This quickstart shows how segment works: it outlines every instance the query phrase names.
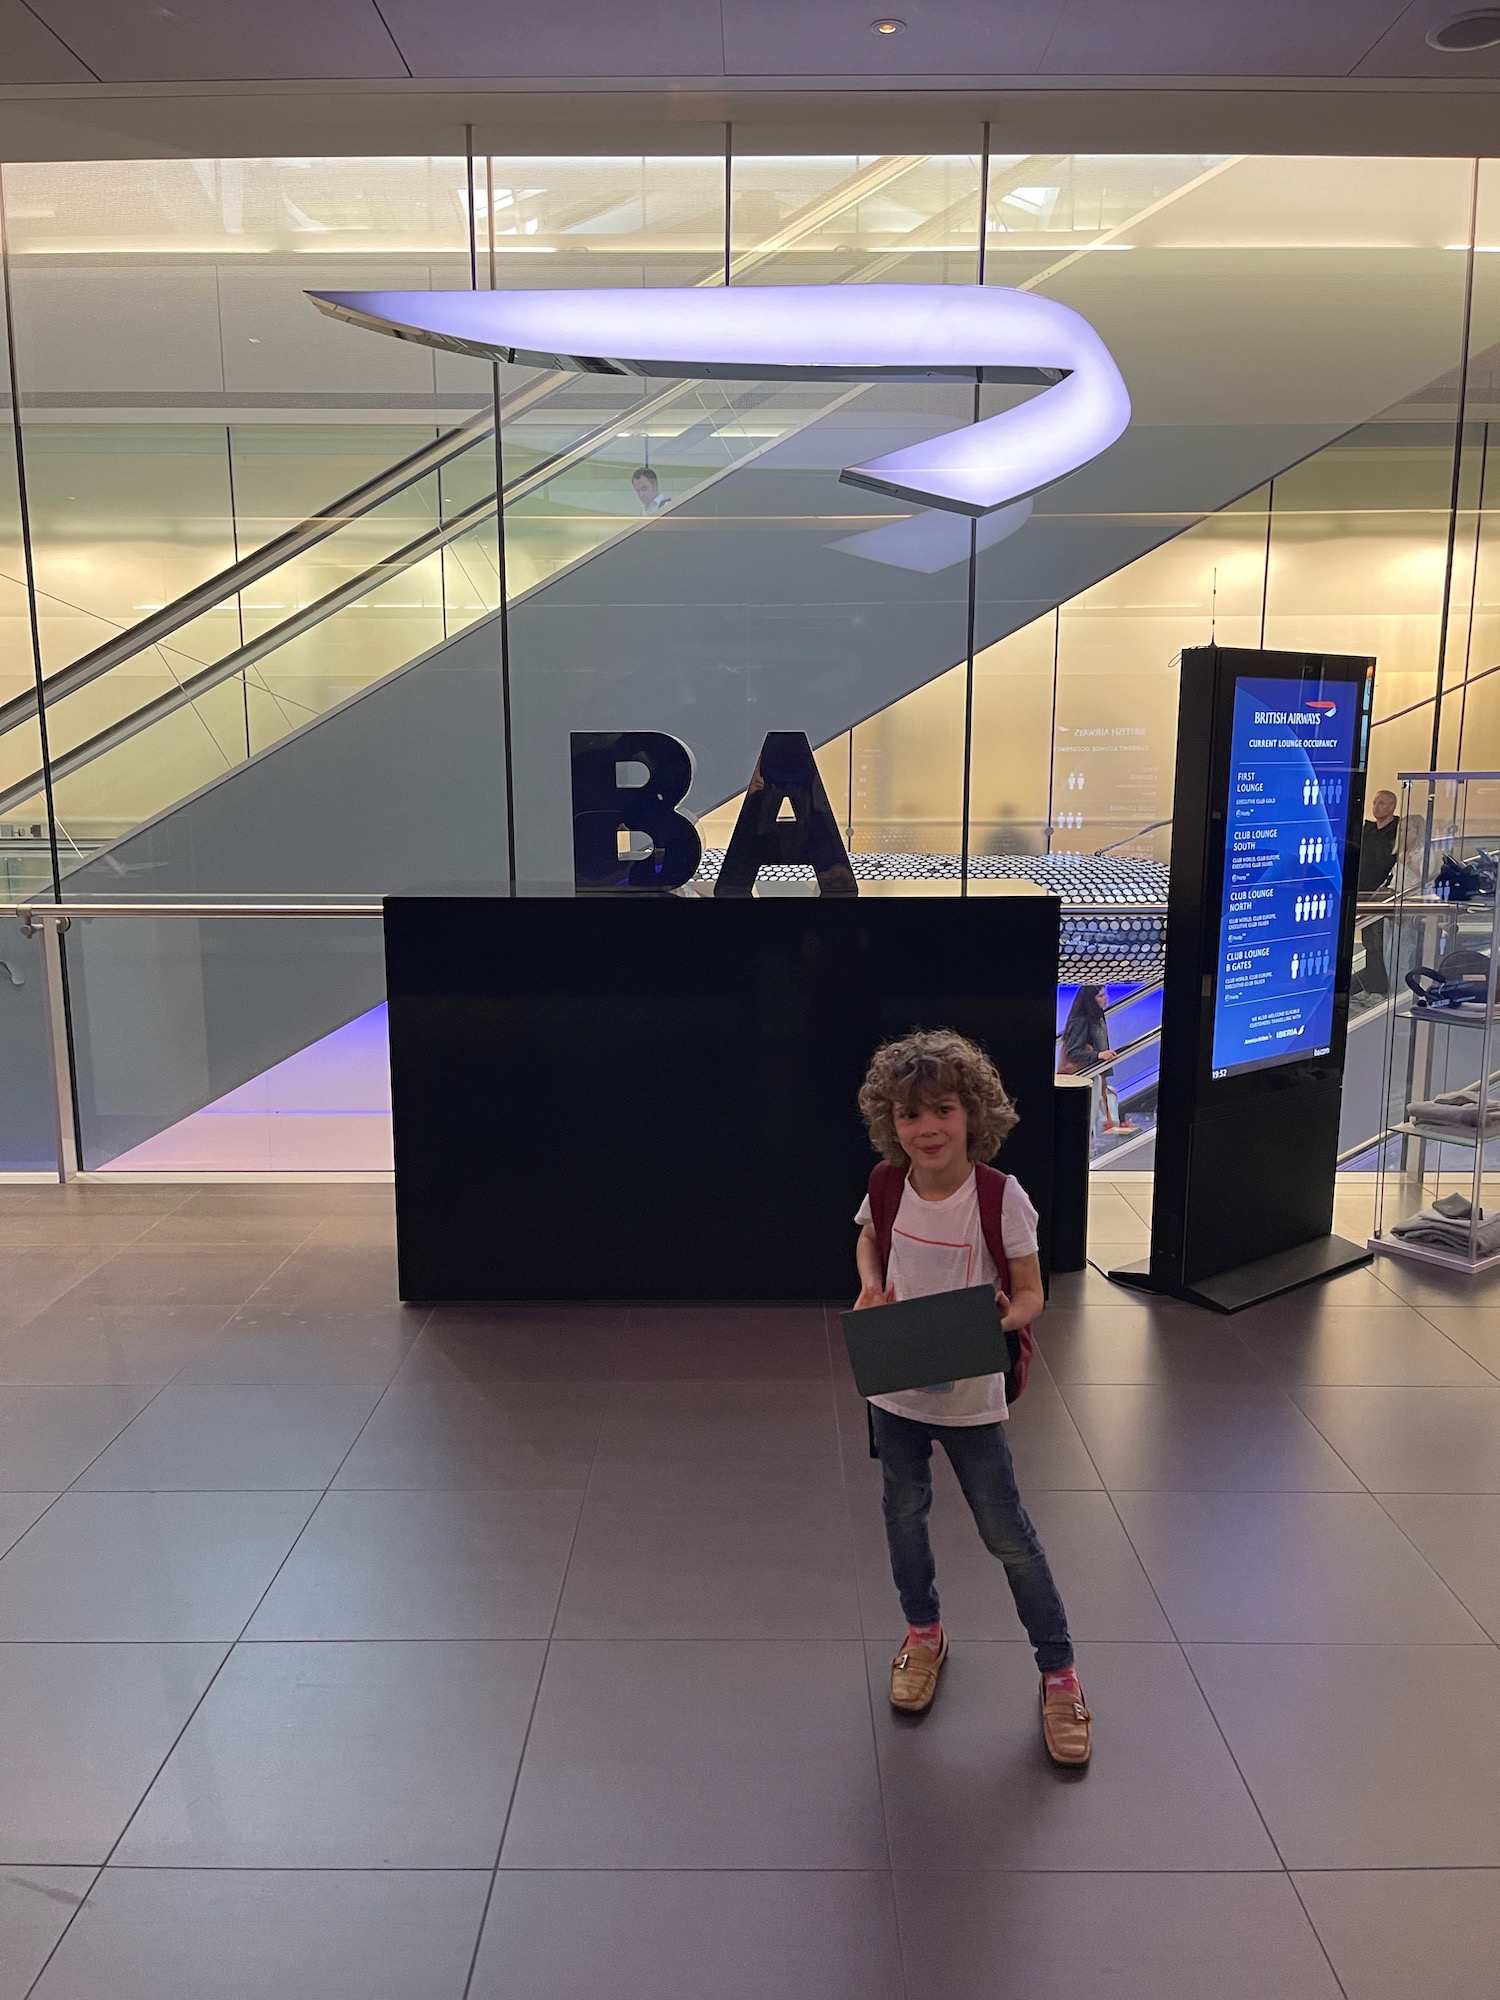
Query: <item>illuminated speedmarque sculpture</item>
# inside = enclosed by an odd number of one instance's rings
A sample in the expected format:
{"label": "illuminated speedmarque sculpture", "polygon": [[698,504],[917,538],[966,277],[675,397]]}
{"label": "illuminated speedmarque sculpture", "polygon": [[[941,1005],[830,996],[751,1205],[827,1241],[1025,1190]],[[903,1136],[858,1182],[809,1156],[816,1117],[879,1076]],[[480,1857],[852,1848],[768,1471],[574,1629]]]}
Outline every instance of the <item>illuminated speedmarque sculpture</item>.
{"label": "illuminated speedmarque sculpture", "polygon": [[621,290],[313,292],[308,295],[327,314],[401,338],[482,358],[599,373],[705,379],[962,380],[1042,387],[1045,393],[1003,413],[843,469],[842,481],[921,505],[978,518],[1044,489],[1096,457],[1124,432],[1130,417],[1130,399],[1113,357],[1087,320],[1052,299],[999,287],[873,285]]}

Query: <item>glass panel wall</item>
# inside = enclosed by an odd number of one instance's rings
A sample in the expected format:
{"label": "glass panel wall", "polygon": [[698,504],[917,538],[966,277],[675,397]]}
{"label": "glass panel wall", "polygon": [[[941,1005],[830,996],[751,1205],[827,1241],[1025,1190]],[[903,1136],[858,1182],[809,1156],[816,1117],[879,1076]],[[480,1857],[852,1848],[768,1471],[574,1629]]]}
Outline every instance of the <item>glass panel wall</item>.
{"label": "glass panel wall", "polygon": [[[866,885],[1033,873],[1077,901],[1159,900],[1169,848],[1177,653],[1209,638],[1377,654],[1377,776],[1428,762],[1441,682],[1444,755],[1500,762],[1500,648],[1490,424],[1500,419],[1500,267],[1494,174],[1467,161],[1014,155],[962,125],[920,150],[790,153],[764,130],[739,127],[715,150],[542,158],[486,150],[428,158],[24,164],[0,172],[13,317],[4,345],[21,390],[0,469],[0,853],[17,894],[50,887],[52,846],[29,646],[33,607],[40,633],[63,896],[72,900],[370,897],[391,889],[563,884],[571,868],[566,735],[571,728],[661,728],[691,743],[709,875],[765,734],[803,729]],[[1100,459],[999,519],[969,522],[871,496],[838,476],[861,457],[974,420],[973,385],[666,382],[490,365],[328,321],[303,296],[316,288],[707,285],[922,283],[1024,287],[1082,311],[1120,361],[1135,407],[1130,431]],[[209,980],[214,1062],[161,1106],[246,1087],[269,1066]],[[363,973],[301,1012],[275,998],[287,1037],[334,1034],[380,1001]],[[107,1031],[103,951],[70,945],[91,1039]],[[1105,980],[1144,963],[1120,928],[1083,939]],[[83,1120],[95,1166],[126,1130],[98,1105]],[[21,464],[32,496],[28,551],[13,496]],[[982,387],[980,416],[1035,392]]]}
{"label": "glass panel wall", "polygon": [[[49,1082],[50,1056],[40,941],[18,917],[0,917],[0,1173],[55,1173],[58,1166],[55,1117]],[[36,673],[16,423],[5,348],[0,350],[0,706],[24,705],[34,694]],[[44,796],[28,802],[27,812],[0,815],[0,903],[18,904],[37,894],[51,894],[55,881],[50,821]],[[0,786],[7,771],[40,768],[40,728],[33,709],[0,745]],[[0,342],[6,338],[5,296],[0,288]]]}

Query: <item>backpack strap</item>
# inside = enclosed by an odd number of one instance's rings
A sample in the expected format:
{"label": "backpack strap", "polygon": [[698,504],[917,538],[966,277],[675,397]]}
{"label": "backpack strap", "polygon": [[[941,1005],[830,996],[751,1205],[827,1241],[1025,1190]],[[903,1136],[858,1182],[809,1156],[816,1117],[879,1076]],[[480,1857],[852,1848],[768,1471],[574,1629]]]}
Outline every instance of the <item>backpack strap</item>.
{"label": "backpack strap", "polygon": [[[906,1170],[882,1160],[871,1171],[867,1189],[882,1278],[887,1272],[895,1221],[906,1182]],[[866,1402],[866,1408],[870,1458],[878,1459],[880,1454],[875,1439],[873,1406]]]}
{"label": "backpack strap", "polygon": [[[1009,1296],[1011,1292],[1010,1269],[1003,1242],[1003,1209],[1008,1178],[1003,1172],[980,1163],[975,1169],[977,1193],[982,1235],[996,1268],[1000,1288]],[[1034,1347],[1031,1326],[1026,1326],[1006,1333],[1011,1364],[1004,1377],[1007,1402],[1013,1403],[1025,1389]]]}
{"label": "backpack strap", "polygon": [[875,1166],[870,1175],[867,1189],[882,1276],[887,1272],[894,1226],[907,1178],[906,1170],[889,1162],[882,1161]]}

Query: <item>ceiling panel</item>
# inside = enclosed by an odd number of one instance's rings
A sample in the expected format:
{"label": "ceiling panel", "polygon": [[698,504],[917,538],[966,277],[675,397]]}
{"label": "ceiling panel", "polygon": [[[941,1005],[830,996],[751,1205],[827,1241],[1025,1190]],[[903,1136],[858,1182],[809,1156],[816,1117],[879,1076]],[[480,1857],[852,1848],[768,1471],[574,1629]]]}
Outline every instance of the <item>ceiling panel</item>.
{"label": "ceiling panel", "polygon": [[36,12],[103,80],[111,82],[402,77],[406,71],[372,0],[227,0],[173,0],[169,7],[150,0],[31,0]]}
{"label": "ceiling panel", "polygon": [[1203,76],[1344,77],[1358,64],[1401,12],[1406,0],[1131,0],[1066,0],[1041,66],[1043,74],[1080,76],[1185,75]]}
{"label": "ceiling panel", "polygon": [[1458,55],[1429,48],[1425,39],[1429,30],[1461,16],[1479,11],[1479,0],[1414,0],[1353,73],[1358,76],[1463,79],[1500,77],[1500,47]]}
{"label": "ceiling panel", "polygon": [[[734,76],[888,76],[900,80],[924,75],[1029,74],[1036,71],[1064,0],[885,0],[815,0],[723,0],[725,71]],[[872,23],[883,16],[900,18],[903,32],[885,37],[872,32]]]}
{"label": "ceiling panel", "polygon": [[722,42],[718,0],[541,0],[382,0],[382,11],[414,75],[423,78],[630,78],[716,76],[722,72]]}
{"label": "ceiling panel", "polygon": [[89,69],[19,0],[0,0],[0,85],[52,83],[93,80]]}

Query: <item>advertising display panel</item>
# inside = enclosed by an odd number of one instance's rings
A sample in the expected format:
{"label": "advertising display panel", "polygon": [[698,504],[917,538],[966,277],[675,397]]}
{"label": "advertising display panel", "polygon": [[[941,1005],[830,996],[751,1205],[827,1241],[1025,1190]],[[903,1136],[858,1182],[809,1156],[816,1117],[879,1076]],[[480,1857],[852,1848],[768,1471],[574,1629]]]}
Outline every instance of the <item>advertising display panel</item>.
{"label": "advertising display panel", "polygon": [[1110,1273],[1123,1283],[1233,1310],[1368,1258],[1368,1251],[1331,1234],[1374,660],[1355,656],[1209,647],[1184,650],[1181,661],[1150,1260]]}
{"label": "advertising display panel", "polygon": [[1211,1061],[1214,1079],[1330,1053],[1345,888],[1358,877],[1344,865],[1361,689],[1348,681],[1319,682],[1314,693],[1303,680],[1245,676],[1234,686]]}

